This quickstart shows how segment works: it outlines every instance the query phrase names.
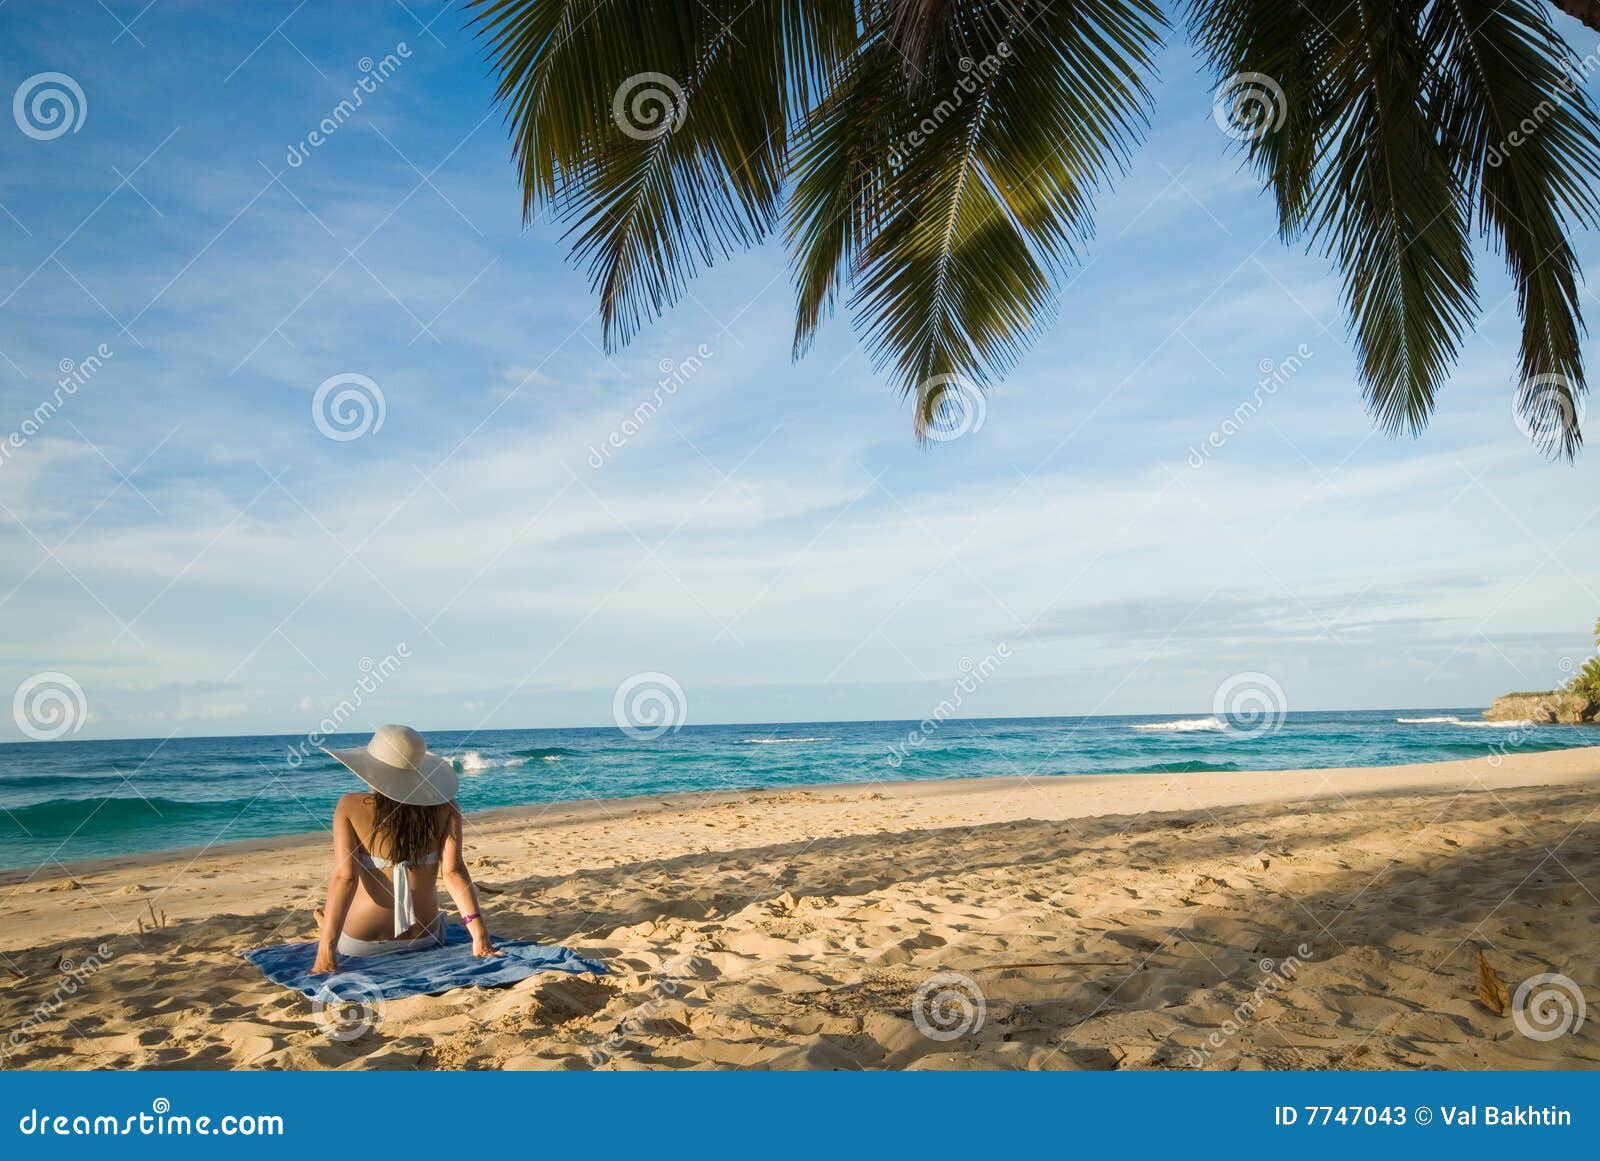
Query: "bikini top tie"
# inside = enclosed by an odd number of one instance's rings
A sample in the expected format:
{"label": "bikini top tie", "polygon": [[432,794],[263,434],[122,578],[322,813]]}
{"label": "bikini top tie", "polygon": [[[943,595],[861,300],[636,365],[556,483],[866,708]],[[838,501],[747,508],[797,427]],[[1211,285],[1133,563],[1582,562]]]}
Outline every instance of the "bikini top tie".
{"label": "bikini top tie", "polygon": [[415,924],[414,902],[411,888],[409,871],[410,865],[423,866],[437,864],[440,860],[440,852],[435,852],[419,857],[409,864],[404,862],[396,863],[361,851],[355,856],[361,865],[372,870],[392,869],[394,930],[395,937],[402,935]]}

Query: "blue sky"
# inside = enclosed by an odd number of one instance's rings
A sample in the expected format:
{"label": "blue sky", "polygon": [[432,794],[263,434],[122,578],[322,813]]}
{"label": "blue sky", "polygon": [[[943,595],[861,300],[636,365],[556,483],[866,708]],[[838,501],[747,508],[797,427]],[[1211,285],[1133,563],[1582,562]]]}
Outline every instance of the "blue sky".
{"label": "blue sky", "polygon": [[[990,398],[981,430],[924,451],[913,442],[908,407],[867,363],[844,316],[792,364],[792,288],[776,244],[719,265],[620,355],[603,354],[594,300],[551,221],[524,229],[509,150],[479,50],[459,10],[435,5],[23,4],[0,7],[0,96],[46,70],[73,77],[88,109],[77,130],[45,141],[0,124],[0,428],[13,433],[56,388],[61,361],[111,354],[0,467],[0,694],[41,672],[70,674],[89,707],[79,738],[305,731],[352,690],[367,660],[408,652],[350,728],[401,719],[433,730],[607,724],[616,686],[639,671],[666,672],[686,691],[689,722],[923,717],[973,661],[1005,644],[1010,655],[962,710],[980,716],[1207,710],[1218,685],[1240,670],[1270,673],[1294,709],[1472,705],[1560,680],[1559,659],[1583,654],[1600,602],[1593,450],[1574,467],[1542,460],[1511,420],[1516,320],[1509,286],[1492,256],[1481,264],[1483,314],[1423,439],[1379,435],[1361,405],[1335,279],[1322,259],[1279,245],[1268,204],[1213,121],[1209,88],[1181,37],[1164,53],[1157,119],[1129,174],[1102,201],[1099,238],[1034,349]],[[367,376],[384,398],[383,426],[350,441],[325,438],[312,416],[317,386],[338,375]],[[408,53],[354,116],[292,166],[290,154],[378,60]],[[1261,372],[1305,348],[1298,367],[1198,468],[1191,454],[1255,391]],[[647,423],[594,468],[591,453],[691,355],[696,363]],[[1591,271],[1600,253],[1592,234],[1577,241]],[[1593,38],[1562,20],[1580,53]],[[0,741],[24,736],[5,714]]]}

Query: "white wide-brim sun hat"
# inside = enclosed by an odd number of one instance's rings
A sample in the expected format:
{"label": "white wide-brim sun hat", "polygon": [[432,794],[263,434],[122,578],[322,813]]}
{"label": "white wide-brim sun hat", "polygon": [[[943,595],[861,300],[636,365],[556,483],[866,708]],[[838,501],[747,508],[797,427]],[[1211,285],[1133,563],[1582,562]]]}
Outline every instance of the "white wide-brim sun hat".
{"label": "white wide-brim sun hat", "polygon": [[414,729],[401,725],[384,725],[379,728],[365,747],[339,750],[320,747],[327,754],[348,768],[376,792],[396,802],[409,805],[440,805],[455,800],[459,786],[459,774],[449,760],[427,750],[425,739]]}

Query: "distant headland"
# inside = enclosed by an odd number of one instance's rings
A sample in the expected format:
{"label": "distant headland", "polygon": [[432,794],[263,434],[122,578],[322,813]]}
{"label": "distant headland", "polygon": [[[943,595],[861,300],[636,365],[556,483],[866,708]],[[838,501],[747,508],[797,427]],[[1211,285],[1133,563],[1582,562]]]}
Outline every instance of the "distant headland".
{"label": "distant headland", "polygon": [[[1536,724],[1574,724],[1595,723],[1600,717],[1600,620],[1595,627],[1596,655],[1590,657],[1567,684],[1559,689],[1546,691],[1515,692],[1496,698],[1483,715],[1485,719],[1493,721],[1524,721]],[[1570,668],[1570,662],[1563,662],[1564,668]]]}

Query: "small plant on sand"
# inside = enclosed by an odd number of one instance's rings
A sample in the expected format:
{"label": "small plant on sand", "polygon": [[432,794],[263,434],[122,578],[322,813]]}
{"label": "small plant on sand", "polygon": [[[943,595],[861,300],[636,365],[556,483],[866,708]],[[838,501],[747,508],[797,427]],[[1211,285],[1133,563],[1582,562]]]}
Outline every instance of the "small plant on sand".
{"label": "small plant on sand", "polygon": [[167,913],[163,910],[158,913],[150,900],[145,900],[149,914],[148,923],[142,916],[136,919],[140,933],[153,932],[165,929],[167,925]]}

